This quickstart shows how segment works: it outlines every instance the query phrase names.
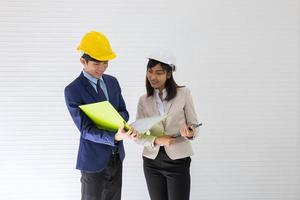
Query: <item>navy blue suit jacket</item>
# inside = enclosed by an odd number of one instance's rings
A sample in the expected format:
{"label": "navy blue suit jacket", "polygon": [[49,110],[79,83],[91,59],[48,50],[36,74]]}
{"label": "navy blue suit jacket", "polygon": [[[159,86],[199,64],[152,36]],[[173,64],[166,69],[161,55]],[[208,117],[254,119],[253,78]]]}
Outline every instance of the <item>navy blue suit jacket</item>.
{"label": "navy blue suit jacket", "polygon": [[[82,112],[78,106],[81,105],[99,102],[106,100],[105,96],[100,96],[95,90],[86,77],[85,78],[82,72],[78,78],[77,78],[66,87],[64,92],[66,104],[73,120],[80,132],[80,140],[76,168],[80,170],[89,171],[101,171],[106,167],[114,148],[118,147],[120,158],[122,160],[124,159],[125,155],[124,149],[122,141],[115,143],[114,137],[116,132],[112,132],[98,129],[92,121]],[[130,118],[123,98],[121,94],[121,90],[118,82],[116,78],[112,76],[104,74],[102,77],[106,85],[110,102],[126,121]]]}

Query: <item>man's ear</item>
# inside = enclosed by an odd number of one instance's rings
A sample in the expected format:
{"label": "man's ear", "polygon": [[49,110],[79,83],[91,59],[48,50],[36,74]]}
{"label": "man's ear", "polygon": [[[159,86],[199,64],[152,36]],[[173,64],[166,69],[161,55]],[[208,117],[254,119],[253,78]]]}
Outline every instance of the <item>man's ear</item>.
{"label": "man's ear", "polygon": [[85,59],[81,57],[80,60],[80,62],[83,63],[81,64],[85,66],[87,63]]}

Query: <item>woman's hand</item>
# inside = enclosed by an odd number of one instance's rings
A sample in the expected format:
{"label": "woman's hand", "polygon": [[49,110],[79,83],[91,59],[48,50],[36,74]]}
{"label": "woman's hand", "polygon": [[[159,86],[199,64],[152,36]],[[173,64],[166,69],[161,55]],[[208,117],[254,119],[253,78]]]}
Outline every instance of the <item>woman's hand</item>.
{"label": "woman's hand", "polygon": [[154,142],[155,144],[156,145],[165,146],[169,147],[173,142],[174,144],[175,138],[172,137],[168,135],[164,135],[162,136],[158,136],[156,137]]}
{"label": "woman's hand", "polygon": [[192,139],[194,136],[195,130],[196,129],[192,127],[188,127],[187,125],[185,126],[180,129],[180,133],[182,137],[184,137],[188,139]]}

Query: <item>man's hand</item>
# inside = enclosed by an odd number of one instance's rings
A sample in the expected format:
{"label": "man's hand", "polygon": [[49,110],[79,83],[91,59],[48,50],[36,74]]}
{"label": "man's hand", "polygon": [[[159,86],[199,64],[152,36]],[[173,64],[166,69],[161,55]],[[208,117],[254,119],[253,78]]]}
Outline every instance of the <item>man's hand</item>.
{"label": "man's hand", "polygon": [[116,141],[120,141],[124,139],[135,139],[137,136],[137,131],[132,128],[131,128],[126,132],[124,129],[124,125],[122,125],[118,130],[118,131],[115,135],[115,139]]}

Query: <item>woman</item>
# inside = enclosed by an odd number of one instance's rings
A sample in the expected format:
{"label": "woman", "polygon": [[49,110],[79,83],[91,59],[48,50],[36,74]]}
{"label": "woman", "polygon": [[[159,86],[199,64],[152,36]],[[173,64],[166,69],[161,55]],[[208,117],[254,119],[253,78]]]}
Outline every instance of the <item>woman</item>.
{"label": "woman", "polygon": [[144,145],[143,156],[144,172],[149,193],[151,200],[188,200],[190,192],[190,165],[191,159],[190,157],[193,153],[190,141],[195,137],[198,130],[191,125],[198,123],[190,91],[187,87],[177,85],[172,74],[175,70],[175,66],[168,54],[160,52],[149,57],[149,61],[147,66],[146,79],[146,86],[147,94],[140,97],[137,110],[137,119],[156,116],[167,116],[162,121],[150,129],[150,134],[140,135],[137,140],[137,143]]}

